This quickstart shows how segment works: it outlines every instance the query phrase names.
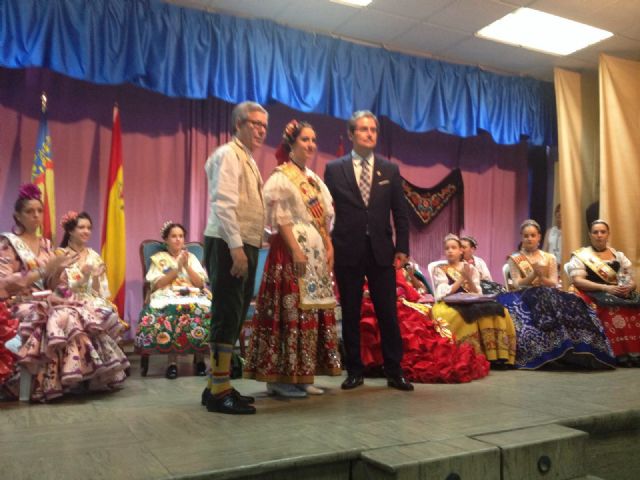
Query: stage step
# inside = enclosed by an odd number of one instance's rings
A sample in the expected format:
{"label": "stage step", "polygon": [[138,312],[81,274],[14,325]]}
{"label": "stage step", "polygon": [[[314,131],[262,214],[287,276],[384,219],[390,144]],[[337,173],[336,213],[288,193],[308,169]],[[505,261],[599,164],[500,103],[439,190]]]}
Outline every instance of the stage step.
{"label": "stage step", "polygon": [[485,480],[490,479],[513,480],[534,480],[543,479],[566,480],[583,479],[596,480],[597,477],[586,476],[584,458],[587,433],[559,425],[545,425],[496,433],[480,435],[473,438],[462,437],[435,442],[426,442],[366,451],[361,454],[360,460],[354,463],[352,480]]}
{"label": "stage step", "polygon": [[588,438],[588,434],[584,432],[559,425],[552,424],[477,436],[476,440],[500,447],[502,459],[502,480],[531,480],[552,478],[556,480],[572,479],[586,475],[584,459],[586,442]]}

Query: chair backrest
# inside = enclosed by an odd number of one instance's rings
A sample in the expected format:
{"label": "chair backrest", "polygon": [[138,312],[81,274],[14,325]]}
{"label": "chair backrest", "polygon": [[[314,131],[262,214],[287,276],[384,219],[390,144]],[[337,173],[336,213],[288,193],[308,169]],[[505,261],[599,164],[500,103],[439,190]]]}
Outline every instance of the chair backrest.
{"label": "chair backrest", "polygon": [[253,297],[256,297],[258,295],[264,271],[265,264],[269,249],[270,248],[261,248],[259,251],[258,261],[256,271],[254,283]]}
{"label": "chair backrest", "polygon": [[[166,251],[166,244],[162,241],[152,239],[148,239],[141,242],[139,250],[139,254],[141,262],[143,282],[143,297],[145,304],[148,303],[148,300],[150,285],[144,280],[150,267],[151,257],[155,254],[162,251]],[[201,242],[185,242],[185,248],[191,253],[202,263],[204,258],[204,248]]]}
{"label": "chair backrest", "polygon": [[434,279],[435,268],[439,265],[446,263],[446,260],[437,260],[439,261],[435,261],[428,264],[427,268],[433,289],[433,294],[435,298],[436,285],[435,278]]}
{"label": "chair backrest", "polygon": [[563,265],[563,268],[566,275],[568,282],[567,288],[573,284],[569,269],[569,262],[568,262]]}
{"label": "chair backrest", "polygon": [[512,279],[511,279],[509,263],[508,262],[503,265],[502,270],[505,288],[509,291],[514,290],[513,283]]}

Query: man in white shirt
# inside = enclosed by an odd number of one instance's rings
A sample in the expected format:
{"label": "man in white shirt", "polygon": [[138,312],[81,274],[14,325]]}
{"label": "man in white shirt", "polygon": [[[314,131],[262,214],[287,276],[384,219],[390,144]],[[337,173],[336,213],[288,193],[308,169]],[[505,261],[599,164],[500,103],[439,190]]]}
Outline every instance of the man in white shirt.
{"label": "man in white shirt", "polygon": [[208,411],[231,414],[253,414],[256,410],[251,404],[255,399],[241,394],[230,385],[231,355],[246,316],[253,292],[259,250],[261,246],[264,227],[264,209],[262,193],[262,178],[252,155],[264,143],[268,125],[268,113],[262,106],[254,102],[244,102],[237,105],[232,112],[233,139],[215,150],[205,164],[208,182],[209,204],[208,220],[205,232],[205,259],[213,292],[211,338],[211,374],[208,386],[203,393],[202,400]]}

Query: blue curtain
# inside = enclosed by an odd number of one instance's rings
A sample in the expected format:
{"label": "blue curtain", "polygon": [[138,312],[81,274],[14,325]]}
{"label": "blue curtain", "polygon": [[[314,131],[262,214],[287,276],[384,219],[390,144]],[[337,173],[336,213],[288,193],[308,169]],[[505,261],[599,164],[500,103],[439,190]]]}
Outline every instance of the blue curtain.
{"label": "blue curtain", "polygon": [[276,101],[301,111],[346,118],[356,109],[369,109],[413,132],[436,130],[465,137],[475,135],[482,129],[488,131],[498,144],[518,143],[522,134],[534,145],[556,144],[555,102],[552,84],[527,78],[501,76],[472,67],[404,55],[285,27],[266,20],[247,19],[187,9],[153,0],[0,0],[0,65],[13,68],[45,67],[72,77],[100,84],[118,84],[126,82],[171,96],[198,98],[214,96],[233,103],[249,99],[265,104]]}

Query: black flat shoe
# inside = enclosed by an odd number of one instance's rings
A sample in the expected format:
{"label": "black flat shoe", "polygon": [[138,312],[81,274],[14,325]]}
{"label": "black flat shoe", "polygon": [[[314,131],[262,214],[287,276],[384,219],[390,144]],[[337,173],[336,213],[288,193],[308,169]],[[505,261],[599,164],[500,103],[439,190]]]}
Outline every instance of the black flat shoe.
{"label": "black flat shoe", "polygon": [[[245,403],[250,404],[255,403],[255,399],[253,396],[243,395],[234,388],[231,393]],[[206,406],[208,398],[212,395],[210,389],[206,386],[201,395],[201,405]]]}
{"label": "black flat shoe", "polygon": [[195,364],[195,371],[197,376],[206,376],[207,374],[207,370],[206,365],[204,361],[201,361]]}
{"label": "black flat shoe", "polygon": [[388,378],[387,383],[388,386],[402,391],[413,391],[414,387],[404,376],[400,376],[398,377],[394,377]]}
{"label": "black flat shoe", "polygon": [[177,365],[173,364],[172,364],[167,367],[165,374],[166,379],[176,379],[178,376],[178,372]]}
{"label": "black flat shoe", "polygon": [[363,385],[364,381],[364,377],[361,375],[348,375],[348,377],[342,382],[341,387],[342,389],[347,390],[353,389]]}
{"label": "black flat shoe", "polygon": [[256,408],[244,402],[230,391],[219,397],[218,396],[210,395],[206,403],[207,411],[228,414],[237,415],[256,414]]}

